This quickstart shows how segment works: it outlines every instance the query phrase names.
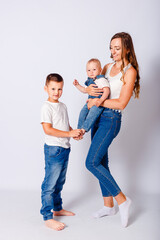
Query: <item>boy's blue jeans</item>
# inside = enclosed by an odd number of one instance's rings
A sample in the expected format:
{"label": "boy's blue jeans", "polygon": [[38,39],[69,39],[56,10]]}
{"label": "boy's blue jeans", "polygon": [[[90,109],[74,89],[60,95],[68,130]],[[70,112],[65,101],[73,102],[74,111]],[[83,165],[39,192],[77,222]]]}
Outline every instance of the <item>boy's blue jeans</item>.
{"label": "boy's blue jeans", "polygon": [[60,211],[62,208],[62,202],[61,193],[63,186],[65,182],[67,168],[69,155],[70,151],[70,148],[65,148],[57,146],[49,146],[46,144],[44,145],[45,163],[45,177],[41,187],[42,191],[41,193],[42,207],[40,211],[40,212],[43,216],[44,221],[45,220],[51,219],[53,218],[53,214],[52,210],[56,211]]}
{"label": "boy's blue jeans", "polygon": [[80,113],[78,121],[78,125],[77,128],[79,129],[83,129],[81,128],[85,129],[86,132],[88,132],[94,124],[104,109],[105,108],[101,107],[94,106],[89,110],[87,106],[87,104],[85,104]]}
{"label": "boy's blue jeans", "polygon": [[87,157],[86,162],[86,166],[87,168],[99,181],[103,197],[113,196],[114,197],[120,193],[121,191],[119,187],[110,172],[108,165],[108,149],[110,145],[113,140],[117,135],[119,132],[121,124],[121,113],[119,113],[111,109],[105,108],[99,119],[93,127],[92,130],[92,135],[91,133],[92,140],[90,148]]}

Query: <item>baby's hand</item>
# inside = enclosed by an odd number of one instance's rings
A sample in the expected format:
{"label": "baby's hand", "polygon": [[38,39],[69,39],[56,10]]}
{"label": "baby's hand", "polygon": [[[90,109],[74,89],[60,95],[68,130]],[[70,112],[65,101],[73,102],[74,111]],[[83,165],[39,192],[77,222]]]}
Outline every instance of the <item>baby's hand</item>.
{"label": "baby's hand", "polygon": [[75,79],[73,83],[74,87],[75,86],[79,85],[79,82]]}

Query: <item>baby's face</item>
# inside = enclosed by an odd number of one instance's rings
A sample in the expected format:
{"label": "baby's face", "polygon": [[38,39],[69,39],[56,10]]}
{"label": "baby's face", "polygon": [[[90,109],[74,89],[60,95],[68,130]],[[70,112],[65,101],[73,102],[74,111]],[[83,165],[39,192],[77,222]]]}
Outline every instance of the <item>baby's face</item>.
{"label": "baby's face", "polygon": [[100,65],[94,62],[89,62],[91,63],[87,63],[86,69],[88,77],[91,78],[96,78],[96,76],[101,74],[101,70],[102,70],[100,66],[98,66]]}

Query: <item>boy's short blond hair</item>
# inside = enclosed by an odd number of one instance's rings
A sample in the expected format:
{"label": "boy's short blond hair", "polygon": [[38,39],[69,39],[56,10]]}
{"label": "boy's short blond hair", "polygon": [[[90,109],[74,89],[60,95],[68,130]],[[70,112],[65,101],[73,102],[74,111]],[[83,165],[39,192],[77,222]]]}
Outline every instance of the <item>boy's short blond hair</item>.
{"label": "boy's short blond hair", "polygon": [[92,62],[96,63],[97,64],[99,68],[101,68],[101,64],[99,60],[95,58],[90,59],[87,63],[88,64]]}

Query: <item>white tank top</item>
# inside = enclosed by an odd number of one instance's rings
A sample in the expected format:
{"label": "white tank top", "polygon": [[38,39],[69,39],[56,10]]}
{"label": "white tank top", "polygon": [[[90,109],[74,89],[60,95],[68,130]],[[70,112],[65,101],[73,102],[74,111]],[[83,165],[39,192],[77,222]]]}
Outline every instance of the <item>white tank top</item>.
{"label": "white tank top", "polygon": [[[121,80],[120,80],[122,76],[122,73],[121,72],[116,75],[113,77],[110,76],[110,72],[112,68],[115,63],[114,63],[110,65],[107,70],[105,74],[105,76],[108,80],[110,85],[110,94],[109,98],[112,99],[118,99],[120,95],[121,89],[123,85],[123,81]],[[124,74],[132,65],[130,63],[122,70],[124,70]]]}

